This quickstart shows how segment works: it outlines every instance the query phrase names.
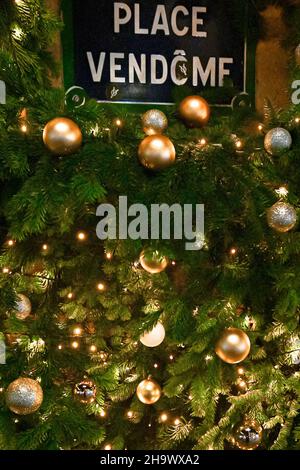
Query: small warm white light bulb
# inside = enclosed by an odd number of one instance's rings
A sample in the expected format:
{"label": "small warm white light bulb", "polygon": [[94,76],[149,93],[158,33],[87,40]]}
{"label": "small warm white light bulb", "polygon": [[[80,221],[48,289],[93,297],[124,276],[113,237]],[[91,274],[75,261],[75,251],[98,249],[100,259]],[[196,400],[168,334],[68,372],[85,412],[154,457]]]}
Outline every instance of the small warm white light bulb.
{"label": "small warm white light bulb", "polygon": [[58,346],[58,350],[62,350],[63,348],[63,347],[60,343]]}
{"label": "small warm white light bulb", "polygon": [[74,295],[71,291],[70,293],[68,293],[67,297],[68,299],[72,299]]}
{"label": "small warm white light bulb", "polygon": [[97,347],[95,345],[91,345],[90,348],[90,352],[94,352],[93,353],[97,351]]}
{"label": "small warm white light bulb", "polygon": [[20,127],[20,130],[24,133],[26,133],[28,129],[27,125],[26,124],[22,124]]}
{"label": "small warm white light bulb", "polygon": [[87,237],[85,232],[81,232],[83,231],[77,233],[77,239],[80,241],[85,241]]}
{"label": "small warm white light bulb", "polygon": [[106,413],[105,410],[101,410],[100,415],[102,417],[106,417]]}
{"label": "small warm white light bulb", "polygon": [[170,355],[169,358],[172,362],[174,360],[174,356],[172,355]]}
{"label": "small warm white light bulb", "polygon": [[242,144],[241,140],[237,140],[235,144],[236,148],[238,149],[242,148]]}
{"label": "small warm white light bulb", "polygon": [[3,274],[8,274],[10,271],[10,269],[6,267],[5,266],[2,270]]}
{"label": "small warm white light bulb", "polygon": [[188,398],[190,400],[194,399],[193,398],[192,395],[189,395]]}
{"label": "small warm white light bulb", "polygon": [[156,369],[159,367],[157,363],[155,363],[154,366],[155,370]]}
{"label": "small warm white light bulb", "polygon": [[71,345],[73,349],[78,349],[79,347],[79,343],[77,341],[73,341]]}
{"label": "small warm white light bulb", "polygon": [[76,326],[73,330],[73,334],[76,336],[80,336],[82,333],[82,328],[80,326]]}
{"label": "small warm white light bulb", "polygon": [[107,252],[106,255],[106,259],[111,260],[112,258],[112,253],[111,252]]}
{"label": "small warm white light bulb", "polygon": [[43,244],[42,249],[44,250],[42,251],[47,251],[48,249],[48,245],[47,244]]}
{"label": "small warm white light bulb", "polygon": [[108,450],[108,451],[112,449],[112,446],[109,444],[107,444],[104,448],[104,450]]}
{"label": "small warm white light bulb", "polygon": [[180,418],[179,420],[178,418],[174,420],[174,425],[177,426],[180,424]]}
{"label": "small warm white light bulb", "polygon": [[205,146],[207,143],[206,139],[205,138],[201,138],[200,143],[201,146]]}
{"label": "small warm white light bulb", "polygon": [[237,249],[233,247],[233,248],[230,249],[230,253],[231,255],[235,255],[237,253]]}
{"label": "small warm white light bulb", "polygon": [[133,416],[133,412],[132,411],[128,411],[127,414],[128,418],[132,418]]}
{"label": "small warm white light bulb", "polygon": [[117,127],[121,127],[123,123],[121,119],[117,118],[114,122]]}
{"label": "small warm white light bulb", "polygon": [[295,118],[295,123],[299,124],[300,120],[300,118],[298,117]]}
{"label": "small warm white light bulb", "polygon": [[99,291],[104,291],[105,290],[105,286],[104,283],[98,283],[97,288]]}
{"label": "small warm white light bulb", "polygon": [[244,375],[245,372],[244,368],[240,367],[237,369],[237,371],[239,375]]}
{"label": "small warm white light bulb", "polygon": [[161,423],[162,422],[166,422],[168,419],[168,415],[166,413],[162,413],[160,416]]}
{"label": "small warm white light bulb", "polygon": [[173,260],[171,263],[172,266],[175,266],[176,265],[176,261]]}
{"label": "small warm white light bulb", "polygon": [[11,247],[15,244],[15,241],[11,239],[12,240],[8,240],[7,245]]}
{"label": "small warm white light bulb", "polygon": [[263,130],[263,125],[261,124],[258,125],[258,130],[261,131]]}
{"label": "small warm white light bulb", "polygon": [[238,384],[240,388],[246,388],[247,385],[245,381],[243,380],[239,381],[239,384]]}

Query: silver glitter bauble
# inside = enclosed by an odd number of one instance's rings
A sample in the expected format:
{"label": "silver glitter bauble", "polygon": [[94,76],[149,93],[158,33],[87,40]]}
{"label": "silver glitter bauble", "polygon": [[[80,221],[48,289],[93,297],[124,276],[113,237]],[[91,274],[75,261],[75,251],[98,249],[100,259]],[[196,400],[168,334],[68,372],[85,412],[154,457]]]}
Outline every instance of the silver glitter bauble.
{"label": "silver glitter bauble", "polygon": [[19,378],[10,384],[7,389],[6,394],[6,403],[9,409],[13,412],[19,415],[26,415],[31,414],[37,411],[41,405],[43,401],[43,391],[40,385],[37,381],[27,378]]}
{"label": "silver glitter bauble", "polygon": [[167,127],[168,125],[168,121],[166,115],[161,111],[156,109],[152,109],[143,114],[142,119],[143,130],[147,135],[162,134]]}
{"label": "silver glitter bauble", "polygon": [[79,400],[81,403],[88,404],[92,403],[95,401],[97,390],[95,383],[91,380],[85,380],[75,385],[74,390],[74,394],[75,398]]}
{"label": "silver glitter bauble", "polygon": [[286,129],[278,127],[270,130],[265,136],[264,145],[266,151],[270,154],[274,156],[281,154],[285,151],[289,150],[292,144],[292,138],[290,134]]}
{"label": "silver glitter bauble", "polygon": [[270,227],[279,232],[287,232],[292,229],[296,225],[297,219],[297,214],[293,206],[287,203],[283,202],[276,202],[272,207],[268,209],[267,214],[267,220]]}
{"label": "silver glitter bauble", "polygon": [[22,294],[20,294],[16,297],[18,297],[16,304],[15,314],[18,319],[23,320],[24,320],[30,315],[32,308],[29,298]]}

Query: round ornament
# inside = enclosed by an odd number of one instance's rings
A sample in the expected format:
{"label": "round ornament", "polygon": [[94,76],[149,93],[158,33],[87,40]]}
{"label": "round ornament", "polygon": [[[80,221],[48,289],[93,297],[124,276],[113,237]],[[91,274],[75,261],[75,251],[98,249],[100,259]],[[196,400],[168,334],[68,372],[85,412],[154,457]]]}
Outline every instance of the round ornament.
{"label": "round ornament", "polygon": [[164,132],[168,125],[168,121],[166,115],[161,111],[156,109],[152,109],[143,114],[142,119],[142,123],[144,132],[148,135],[162,134]]}
{"label": "round ornament", "polygon": [[70,119],[62,117],[54,119],[47,123],[44,129],[43,134],[43,140],[45,145],[53,154],[62,156],[71,154],[76,152],[81,147],[82,141],[82,135],[81,131],[79,127],[75,122]]}
{"label": "round ornament", "polygon": [[264,146],[266,151],[270,154],[274,156],[280,155],[282,153],[290,149],[292,143],[292,139],[291,134],[287,130],[283,128],[278,127],[270,130],[266,135],[264,141]]}
{"label": "round ornament", "polygon": [[272,207],[268,209],[267,214],[267,221],[269,226],[275,230],[282,233],[287,232],[292,229],[293,229],[297,222],[297,214],[293,206],[287,203],[283,202],[276,202]]}
{"label": "round ornament", "polygon": [[164,256],[163,256],[156,250],[147,249],[142,252],[139,259],[140,263],[144,270],[151,274],[157,274],[162,272],[167,268],[168,264],[168,259]]}
{"label": "round ornament", "polygon": [[144,346],[149,347],[156,347],[160,345],[164,340],[165,336],[165,329],[162,323],[158,322],[153,328],[151,331],[145,333],[140,337],[140,341]]}
{"label": "round ornament", "polygon": [[149,405],[151,405],[155,403],[160,399],[161,395],[161,389],[158,383],[151,378],[149,377],[148,379],[144,380],[138,385],[136,393],[139,400],[143,403]]}
{"label": "round ornament", "polygon": [[141,141],[138,151],[139,160],[144,167],[151,170],[160,170],[166,168],[170,166],[175,162],[176,154],[175,148],[173,144],[169,138],[165,136],[156,134],[157,135],[148,136]]}
{"label": "round ornament", "polygon": [[90,380],[85,380],[75,385],[74,390],[74,394],[75,398],[79,400],[81,403],[88,404],[93,403],[96,397],[96,393],[97,391],[96,386],[94,382]]}
{"label": "round ornament", "polygon": [[259,423],[253,420],[246,419],[243,423],[239,425],[234,429],[233,442],[239,449],[244,450],[253,450],[257,448],[260,444],[262,440],[262,436],[263,432],[262,428]]}
{"label": "round ornament", "polygon": [[216,346],[216,354],[225,362],[229,364],[235,364],[240,362],[244,360],[248,355],[250,351],[251,344],[248,336],[245,332],[237,328],[227,328],[223,333],[219,339]]}
{"label": "round ornament", "polygon": [[6,391],[6,403],[9,409],[13,412],[19,415],[26,415],[31,414],[37,411],[41,405],[43,401],[43,391],[40,385],[37,381],[27,378],[19,378],[13,382],[9,385]]}
{"label": "round ornament", "polygon": [[24,320],[30,315],[32,308],[29,298],[22,294],[18,294],[17,299],[16,305],[15,312],[16,317],[21,320]]}
{"label": "round ornament", "polygon": [[202,127],[206,125],[210,117],[210,107],[206,100],[199,96],[195,95],[193,96],[188,96],[180,103],[179,108],[179,114],[181,118],[185,123],[189,127],[194,127],[198,128]]}

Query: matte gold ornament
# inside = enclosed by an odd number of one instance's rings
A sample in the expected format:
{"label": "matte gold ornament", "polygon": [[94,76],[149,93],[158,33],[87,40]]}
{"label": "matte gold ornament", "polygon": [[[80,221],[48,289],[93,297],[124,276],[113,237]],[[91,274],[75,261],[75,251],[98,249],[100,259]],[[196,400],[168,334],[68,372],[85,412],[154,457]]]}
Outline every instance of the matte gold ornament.
{"label": "matte gold ornament", "polygon": [[21,320],[24,320],[30,315],[32,308],[29,298],[22,294],[18,294],[17,299],[15,313],[16,317]]}
{"label": "matte gold ornament", "polygon": [[152,109],[143,114],[142,119],[142,123],[144,132],[148,135],[162,134],[164,132],[168,125],[168,121],[166,115],[161,111],[156,109]]}
{"label": "matte gold ornament", "polygon": [[75,398],[79,400],[81,403],[88,404],[93,403],[95,400],[97,391],[95,383],[91,380],[85,380],[75,385],[74,390],[74,394]]}
{"label": "matte gold ornament", "polygon": [[173,144],[169,138],[165,136],[156,134],[156,135],[149,136],[142,140],[139,147],[138,152],[139,159],[142,165],[146,168],[152,170],[160,170],[166,168],[170,166],[175,162],[176,154],[175,148]]}
{"label": "matte gold ornament", "polygon": [[248,355],[250,351],[251,344],[248,336],[245,332],[237,328],[227,328],[223,333],[217,343],[216,348],[216,354],[225,362],[231,364],[235,364],[240,362],[244,360]]}
{"label": "matte gold ornament", "polygon": [[144,346],[151,347],[156,347],[160,345],[164,340],[165,336],[165,329],[162,323],[158,322],[153,328],[151,331],[145,333],[140,337],[140,341]]}
{"label": "matte gold ornament", "polygon": [[147,249],[142,252],[139,259],[140,263],[144,270],[151,274],[157,274],[162,272],[167,268],[168,264],[168,259],[164,256],[163,256],[156,250]]}
{"label": "matte gold ornament", "polygon": [[267,217],[268,225],[275,230],[282,233],[287,232],[292,229],[293,229],[297,222],[297,214],[293,206],[287,203],[283,202],[276,202],[272,207],[268,209],[267,213]]}
{"label": "matte gold ornament", "polygon": [[82,141],[82,133],[79,127],[75,122],[70,119],[61,117],[54,119],[47,123],[44,129],[43,134],[43,140],[45,145],[53,154],[62,156],[71,154],[76,152],[81,147]]}
{"label": "matte gold ornament", "polygon": [[209,120],[211,112],[210,107],[206,100],[196,95],[186,97],[180,104],[179,107],[179,114],[181,118],[185,123],[189,127],[194,127],[199,128],[205,126]]}
{"label": "matte gold ornament", "polygon": [[19,415],[26,415],[31,414],[37,411],[40,407],[43,401],[43,391],[39,383],[35,380],[27,378],[19,378],[13,382],[9,385],[6,391],[6,403],[9,409],[13,412]]}
{"label": "matte gold ornament", "polygon": [[289,150],[292,144],[292,139],[291,134],[287,130],[283,128],[278,127],[270,130],[266,135],[264,141],[264,146],[266,151],[273,156],[277,156],[286,151]]}
{"label": "matte gold ornament", "polygon": [[246,419],[243,423],[239,425],[234,429],[233,442],[239,449],[244,450],[253,450],[257,448],[261,443],[263,434],[263,430],[259,423],[254,420]]}
{"label": "matte gold ornament", "polygon": [[148,379],[144,380],[138,385],[136,393],[139,400],[143,403],[149,405],[151,405],[155,403],[160,399],[161,395],[161,388],[158,383],[151,378],[149,377]]}

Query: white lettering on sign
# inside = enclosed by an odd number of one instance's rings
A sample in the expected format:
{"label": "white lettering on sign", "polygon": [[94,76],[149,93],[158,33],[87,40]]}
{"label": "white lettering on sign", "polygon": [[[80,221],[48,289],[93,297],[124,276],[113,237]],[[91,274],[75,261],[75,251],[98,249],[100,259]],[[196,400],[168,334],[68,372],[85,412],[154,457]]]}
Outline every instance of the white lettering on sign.
{"label": "white lettering on sign", "polygon": [[[128,52],[107,52],[101,51],[95,55],[90,50],[86,52],[87,60],[92,78],[94,83],[101,83],[104,75],[104,70],[109,70],[109,79],[112,84],[125,83],[135,83],[146,84],[161,85],[169,80],[176,85],[185,85],[188,80],[188,63],[191,70],[191,82],[194,87],[202,86],[219,87],[223,86],[225,77],[230,77],[231,71],[234,61],[232,57],[209,57],[204,60],[201,56],[201,48],[208,36],[205,26],[208,11],[206,6],[191,6],[177,5],[170,9],[162,4],[155,4],[149,22],[149,4],[145,9],[142,2],[129,5],[125,2],[114,2],[113,9],[114,14],[113,21],[113,28],[114,34],[128,33],[128,29],[134,35],[165,36],[175,35],[179,37],[188,36],[199,39],[199,47],[194,50],[199,50],[200,56],[186,57],[186,53],[181,50],[176,50],[172,59],[168,59],[162,54],[160,49],[151,54]],[[294,92],[294,100],[298,98],[297,91]]]}
{"label": "white lettering on sign", "polygon": [[[165,5],[159,4],[157,5],[153,15],[152,24],[152,28],[150,29],[142,27],[142,18],[141,5],[138,3],[134,3],[133,8],[124,2],[114,2],[114,33],[120,33],[123,26],[131,23],[132,22],[134,34],[156,35],[158,31],[162,31],[167,36],[169,36],[171,32],[177,36],[184,36],[190,33],[194,37],[207,37],[207,32],[199,30],[199,27],[204,25],[204,21],[203,17],[207,12],[207,8],[203,6],[195,6],[191,7],[191,13],[184,5],[178,5],[173,8],[170,18],[170,25],[169,23],[168,14]],[[179,21],[178,18],[183,17],[191,17],[191,26],[185,26],[182,28],[178,25]]]}
{"label": "white lettering on sign", "polygon": [[[187,57],[180,55],[175,55],[170,65],[164,56],[160,54],[151,54],[150,57],[143,54],[136,56],[133,52],[126,55],[123,53],[109,53],[101,52],[96,63],[91,52],[87,52],[87,56],[93,82],[97,83],[101,83],[104,66],[106,62],[109,66],[111,83],[135,83],[136,81],[142,84],[146,84],[146,77],[150,76],[150,84],[159,85],[163,84],[167,81],[169,76],[175,85],[184,85],[187,81],[188,77],[179,78],[177,75],[177,67],[179,63],[187,62]],[[192,76],[192,80],[193,86],[222,86],[225,77],[230,75],[230,65],[234,63],[232,58],[217,58],[211,57],[205,65],[198,56],[192,57],[192,65],[193,69]],[[128,71],[126,76],[122,76],[122,69]],[[126,60],[128,67],[125,67]]]}

